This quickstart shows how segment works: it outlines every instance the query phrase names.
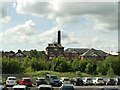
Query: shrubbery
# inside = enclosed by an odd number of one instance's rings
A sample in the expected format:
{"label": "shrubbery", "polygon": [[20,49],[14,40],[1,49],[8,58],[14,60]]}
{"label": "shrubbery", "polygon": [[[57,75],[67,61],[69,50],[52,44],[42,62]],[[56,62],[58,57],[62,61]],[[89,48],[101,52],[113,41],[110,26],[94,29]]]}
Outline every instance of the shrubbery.
{"label": "shrubbery", "polygon": [[109,57],[104,60],[99,61],[95,62],[97,61],[90,59],[85,60],[81,60],[77,58],[72,60],[67,60],[66,58],[62,57],[55,58],[51,60],[47,61],[42,59],[43,58],[34,57],[30,58],[32,57],[20,58],[8,58],[4,57],[1,59],[0,60],[2,60],[2,73],[6,74],[23,73],[38,71],[44,70],[60,72],[76,72],[76,71],[89,74],[94,75],[92,74],[101,75],[120,75],[120,59],[118,57],[120,56],[114,57],[115,56],[111,56]]}

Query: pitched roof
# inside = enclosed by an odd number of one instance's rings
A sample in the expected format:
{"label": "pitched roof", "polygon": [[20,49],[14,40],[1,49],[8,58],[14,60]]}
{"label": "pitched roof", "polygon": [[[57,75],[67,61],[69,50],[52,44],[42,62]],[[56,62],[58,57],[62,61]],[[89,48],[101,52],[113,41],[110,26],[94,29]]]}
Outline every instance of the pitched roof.
{"label": "pitched roof", "polygon": [[92,48],[90,49],[86,52],[81,55],[82,56],[97,56],[95,55],[102,56],[106,56],[108,54],[101,50],[97,50]]}
{"label": "pitched roof", "polygon": [[89,50],[88,48],[69,48],[65,50],[65,53],[70,52],[72,53],[74,51],[79,52],[77,53],[82,54]]}

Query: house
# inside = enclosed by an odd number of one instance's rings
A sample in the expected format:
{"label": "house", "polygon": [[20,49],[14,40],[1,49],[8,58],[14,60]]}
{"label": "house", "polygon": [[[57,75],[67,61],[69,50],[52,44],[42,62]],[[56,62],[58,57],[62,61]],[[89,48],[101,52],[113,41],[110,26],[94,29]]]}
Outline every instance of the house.
{"label": "house", "polygon": [[81,60],[82,59],[86,59],[91,58],[91,59],[104,60],[107,56],[109,54],[101,50],[97,50],[92,48],[88,50],[84,53],[80,55]]}
{"label": "house", "polygon": [[71,59],[73,59],[77,57],[81,59],[81,60],[90,58],[95,59],[99,59],[97,60],[104,59],[107,57],[108,53],[105,52],[101,50],[97,50],[92,48],[91,49],[87,48],[69,48],[67,49],[66,49],[64,53],[66,57],[66,58]]}

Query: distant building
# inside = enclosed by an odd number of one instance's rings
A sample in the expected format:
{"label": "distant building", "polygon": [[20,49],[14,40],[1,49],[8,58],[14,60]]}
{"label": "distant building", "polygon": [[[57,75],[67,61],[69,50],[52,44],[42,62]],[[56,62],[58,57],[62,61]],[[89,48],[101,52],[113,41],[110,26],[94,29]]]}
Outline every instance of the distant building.
{"label": "distant building", "polygon": [[9,57],[13,58],[17,57],[19,58],[23,58],[27,56],[30,58],[34,57],[38,58],[36,57],[41,57],[45,59],[46,60],[52,59],[52,58],[60,56],[67,58],[69,60],[76,58],[78,58],[82,60],[84,59],[88,59],[90,58],[98,60],[103,60],[107,57],[111,55],[114,56],[118,56],[118,53],[107,53],[101,50],[97,50],[93,48],[67,48],[65,51],[64,48],[61,43],[61,31],[58,31],[58,38],[57,42],[55,42],[48,44],[47,48],[46,46],[46,51],[41,51],[33,50],[27,51],[23,50],[25,51],[17,50],[19,51],[15,53],[14,51],[6,52],[2,51],[1,53],[0,51],[0,55],[2,52],[2,57]]}
{"label": "distant building", "polygon": [[67,49],[66,49],[64,53],[65,53],[65,56],[69,59],[73,59],[77,57],[81,59],[81,60],[90,58],[95,59],[100,59],[98,60],[103,59],[105,59],[107,56],[109,54],[101,50],[97,50],[92,48],[91,49],[87,48],[69,48]]}
{"label": "distant building", "polygon": [[48,45],[46,48],[46,54],[48,58],[48,59],[52,59],[53,57],[57,57],[62,54],[64,54],[64,48],[61,44],[61,31],[58,31],[58,41],[53,43],[49,44]]}

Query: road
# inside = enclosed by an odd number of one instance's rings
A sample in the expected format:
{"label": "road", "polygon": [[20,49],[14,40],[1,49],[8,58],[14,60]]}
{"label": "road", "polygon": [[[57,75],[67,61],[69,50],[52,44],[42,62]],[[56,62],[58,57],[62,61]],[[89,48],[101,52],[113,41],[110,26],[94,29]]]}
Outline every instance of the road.
{"label": "road", "polygon": [[[75,86],[75,90],[100,90],[100,88],[105,87],[116,87],[120,90],[120,86]],[[37,88],[35,87],[30,87],[30,90],[37,90]],[[54,90],[59,90],[59,87],[54,87],[53,86]],[[8,90],[12,90],[12,88],[10,87],[8,87]]]}

